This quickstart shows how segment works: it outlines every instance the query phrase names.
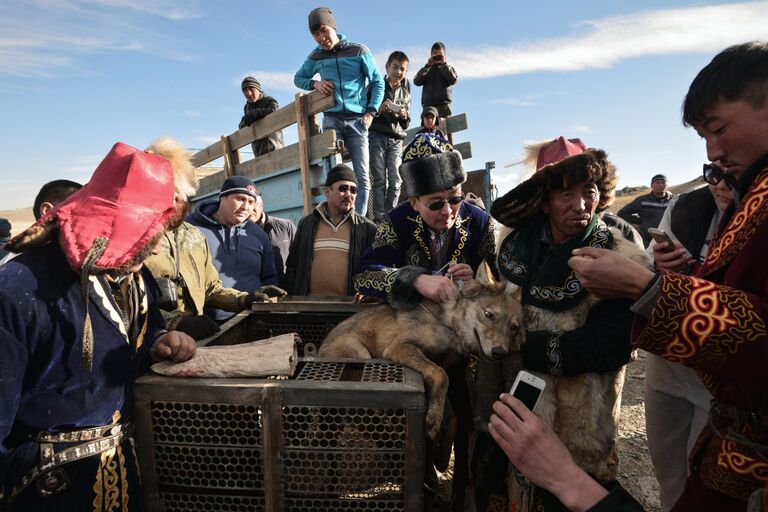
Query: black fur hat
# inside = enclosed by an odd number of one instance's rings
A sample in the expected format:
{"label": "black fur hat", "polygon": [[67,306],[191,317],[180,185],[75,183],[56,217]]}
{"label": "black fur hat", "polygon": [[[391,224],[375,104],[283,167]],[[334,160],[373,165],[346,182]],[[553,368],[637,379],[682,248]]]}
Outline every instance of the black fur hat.
{"label": "black fur hat", "polygon": [[466,181],[466,174],[463,168],[461,154],[453,149],[451,145],[443,138],[433,133],[420,133],[405,148],[402,163],[399,170],[407,196],[412,197],[448,190]]}

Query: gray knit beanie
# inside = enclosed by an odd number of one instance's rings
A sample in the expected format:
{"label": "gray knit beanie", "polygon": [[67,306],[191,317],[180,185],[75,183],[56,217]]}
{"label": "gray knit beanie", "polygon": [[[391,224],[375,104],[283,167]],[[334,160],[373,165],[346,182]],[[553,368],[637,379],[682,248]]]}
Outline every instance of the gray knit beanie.
{"label": "gray knit beanie", "polygon": [[309,30],[311,31],[320,25],[326,25],[336,30],[337,28],[336,23],[331,10],[326,7],[318,7],[311,11],[308,17]]}

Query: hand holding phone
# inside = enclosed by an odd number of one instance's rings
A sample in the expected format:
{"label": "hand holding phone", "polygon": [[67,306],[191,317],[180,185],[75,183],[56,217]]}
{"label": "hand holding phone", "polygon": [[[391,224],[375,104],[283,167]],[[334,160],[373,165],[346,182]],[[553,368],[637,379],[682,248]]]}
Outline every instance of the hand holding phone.
{"label": "hand holding phone", "polygon": [[403,106],[396,103],[392,102],[390,103],[389,104],[389,110],[393,113],[398,113],[401,111],[402,107]]}
{"label": "hand holding phone", "polygon": [[667,246],[661,251],[668,253],[674,252],[676,248],[674,243],[670,236],[663,230],[655,228],[648,228],[648,232],[657,244],[663,242],[667,242]]}
{"label": "hand holding phone", "polygon": [[546,385],[544,380],[526,371],[519,371],[511,389],[510,394],[522,402],[530,410],[533,412],[543,392]]}

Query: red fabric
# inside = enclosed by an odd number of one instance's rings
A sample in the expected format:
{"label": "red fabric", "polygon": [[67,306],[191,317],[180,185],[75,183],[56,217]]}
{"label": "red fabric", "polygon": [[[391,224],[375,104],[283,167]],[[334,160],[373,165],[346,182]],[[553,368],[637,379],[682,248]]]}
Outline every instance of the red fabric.
{"label": "red fabric", "polygon": [[154,236],[164,230],[166,223],[174,213],[174,183],[171,163],[166,159],[118,142],[100,164],[89,181],[85,186],[38,221],[39,225],[54,217],[58,221],[60,243],[73,270],[79,271],[96,237],[105,237],[109,239],[106,249],[93,267],[108,269],[124,265],[143,249]]}
{"label": "red fabric", "polygon": [[565,139],[562,135],[551,142],[541,147],[538,157],[536,166],[537,170],[545,166],[559,162],[567,157],[583,153],[587,148],[585,144],[578,138],[572,139]]}

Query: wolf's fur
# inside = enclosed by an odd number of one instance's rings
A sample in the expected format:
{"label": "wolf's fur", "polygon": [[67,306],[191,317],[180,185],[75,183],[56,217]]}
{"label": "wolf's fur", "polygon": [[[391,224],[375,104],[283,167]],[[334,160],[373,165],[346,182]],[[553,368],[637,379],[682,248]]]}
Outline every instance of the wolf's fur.
{"label": "wolf's fur", "polygon": [[511,348],[518,348],[524,331],[521,327],[522,317],[522,305],[504,293],[499,285],[487,285],[473,279],[453,299],[441,304],[424,299],[419,307],[409,311],[394,309],[388,305],[379,306],[356,314],[334,328],[320,347],[319,356],[327,358],[387,359],[419,371],[424,377],[429,396],[426,420],[427,433],[433,440],[437,437],[442,419],[449,379],[444,369],[471,353],[490,359],[502,359]]}

